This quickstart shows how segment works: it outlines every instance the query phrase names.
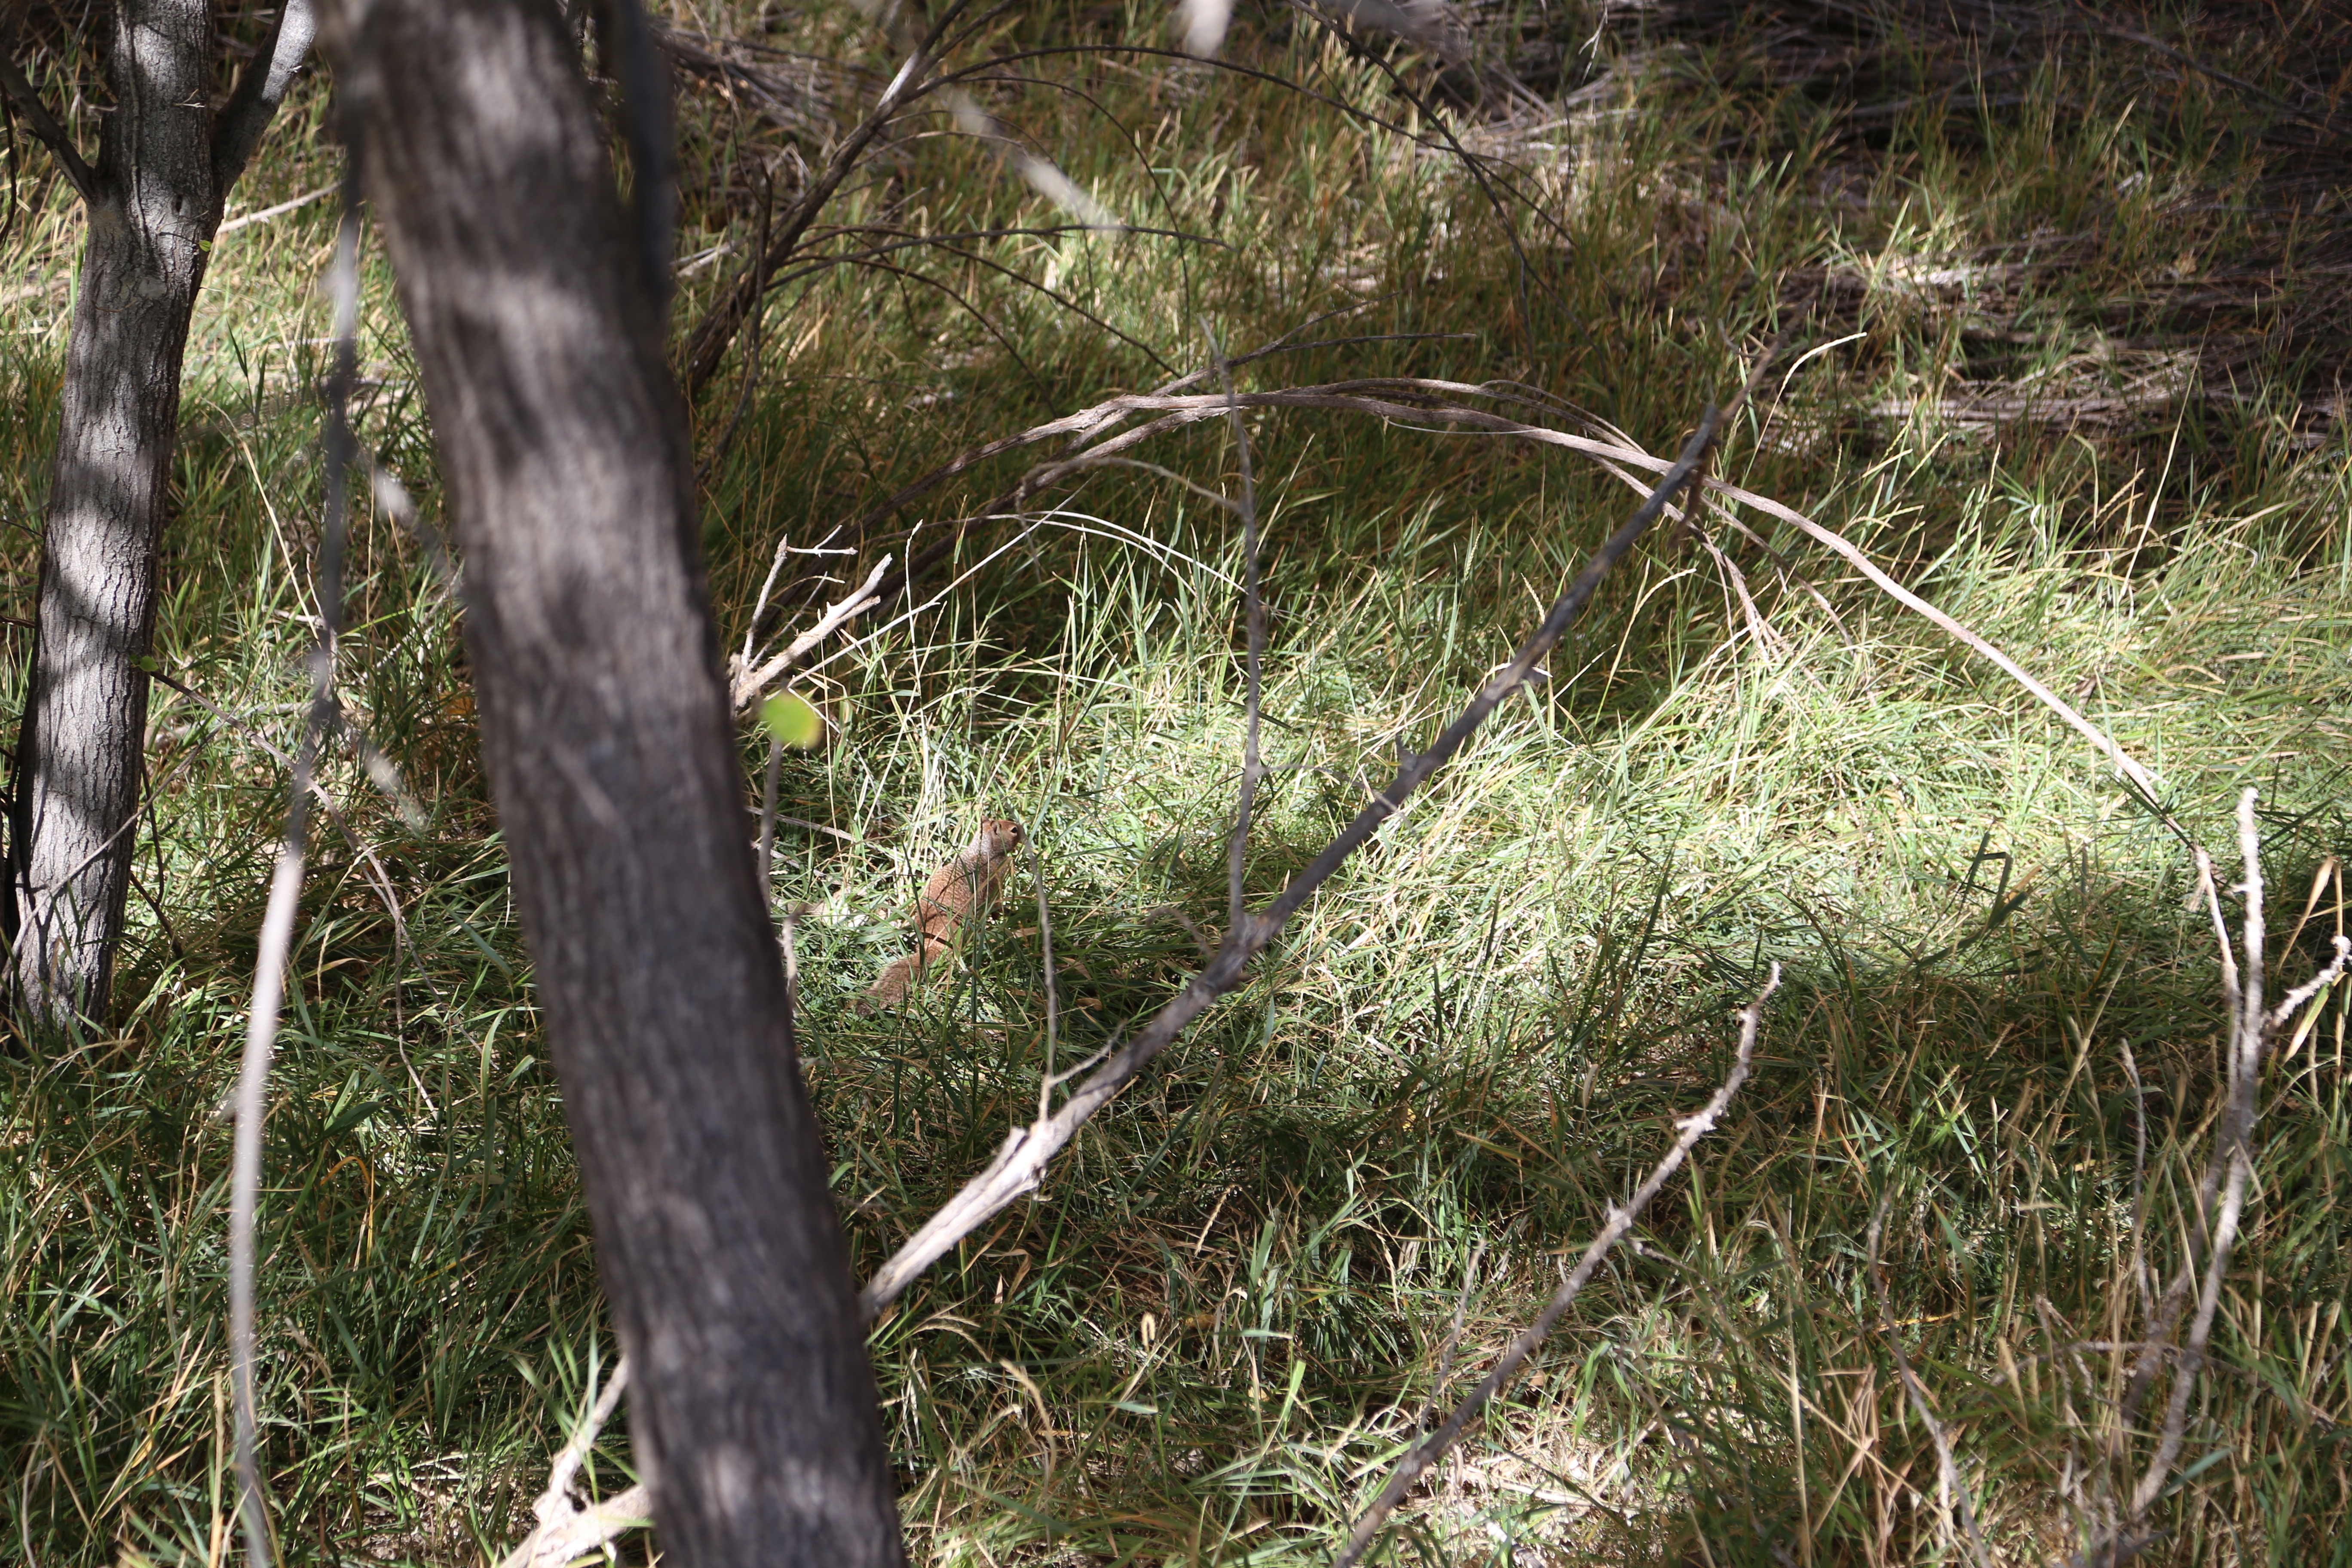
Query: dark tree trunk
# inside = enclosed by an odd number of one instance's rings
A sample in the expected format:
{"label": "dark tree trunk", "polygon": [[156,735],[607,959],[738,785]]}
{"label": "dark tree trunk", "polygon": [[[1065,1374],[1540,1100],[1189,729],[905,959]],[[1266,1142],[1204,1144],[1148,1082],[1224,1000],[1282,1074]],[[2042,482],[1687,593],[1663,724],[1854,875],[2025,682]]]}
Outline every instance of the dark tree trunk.
{"label": "dark tree trunk", "polygon": [[602,1275],[633,1373],[629,1401],[636,1458],[652,1484],[666,1559],[693,1568],[785,1564],[882,1568],[903,1559],[878,1412],[817,1129],[797,1069],[778,944],[753,869],[740,772],[698,556],[685,415],[665,358],[663,311],[639,262],[581,70],[552,0],[344,0],[322,8],[322,27],[371,202],[385,236],[420,366],[467,581],[467,626],[488,762],[548,1032],[598,1235]]}
{"label": "dark tree trunk", "polygon": [[224,200],[309,44],[308,9],[296,3],[221,116],[211,109],[214,28],[207,0],[121,0],[114,9],[110,74],[116,98],[95,170],[79,166],[68,146],[56,145],[85,198],[89,227],[68,352],[58,447],[44,534],[34,658],[18,740],[6,908],[17,995],[33,1031],[54,1036],[104,1016],[122,921],[139,802],[158,555],[176,437],[182,363],[187,330]]}

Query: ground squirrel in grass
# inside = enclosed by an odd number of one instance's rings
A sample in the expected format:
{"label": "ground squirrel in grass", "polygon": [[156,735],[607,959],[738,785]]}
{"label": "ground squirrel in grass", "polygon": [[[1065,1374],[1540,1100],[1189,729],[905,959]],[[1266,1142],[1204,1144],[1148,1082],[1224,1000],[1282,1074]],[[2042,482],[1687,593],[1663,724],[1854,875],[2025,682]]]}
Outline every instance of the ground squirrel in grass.
{"label": "ground squirrel in grass", "polygon": [[917,901],[916,917],[919,938],[918,950],[891,963],[857,1005],[858,1011],[868,1016],[900,1004],[914,984],[934,963],[945,955],[971,921],[986,918],[1002,894],[1013,870],[1013,854],[1025,838],[1021,825],[1010,819],[985,820],[969,847],[933,873]]}

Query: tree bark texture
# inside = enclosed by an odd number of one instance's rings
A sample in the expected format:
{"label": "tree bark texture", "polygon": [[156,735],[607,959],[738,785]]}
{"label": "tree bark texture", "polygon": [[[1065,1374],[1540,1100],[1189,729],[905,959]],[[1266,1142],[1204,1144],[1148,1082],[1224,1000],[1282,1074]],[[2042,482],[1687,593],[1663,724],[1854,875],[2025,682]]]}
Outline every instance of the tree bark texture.
{"label": "tree bark texture", "polygon": [[225,198],[309,45],[308,8],[296,0],[220,117],[211,108],[214,32],[208,0],[122,0],[114,7],[110,73],[115,97],[86,205],[88,231],[70,331],[54,471],[45,522],[33,665],[18,738],[5,913],[18,998],[36,1034],[57,1035],[103,1017],[122,924],[140,795],[158,557],[175,444],[184,342]]}
{"label": "tree bark texture", "polygon": [[211,158],[211,19],[206,0],[133,0],[116,7],[110,72],[117,104],[106,125],[68,351],[56,462],[45,527],[34,662],[19,739],[14,852],[16,984],[34,1027],[54,1031],[103,1013],[123,915],[139,797],[148,681],[140,662],[149,652],[156,594],[156,564],[176,435],[183,348],[220,205]]}
{"label": "tree bark texture", "polygon": [[596,1227],[604,1282],[634,1372],[629,1400],[635,1458],[652,1485],[665,1559],[693,1568],[778,1563],[881,1568],[903,1561],[878,1411],[818,1131],[798,1070],[777,940],[752,865],[740,773],[698,552],[685,412],[666,363],[662,314],[640,265],[582,73],[552,0],[342,0],[322,8],[321,29],[415,347],[464,567],[467,625],[485,749],[546,1025]]}

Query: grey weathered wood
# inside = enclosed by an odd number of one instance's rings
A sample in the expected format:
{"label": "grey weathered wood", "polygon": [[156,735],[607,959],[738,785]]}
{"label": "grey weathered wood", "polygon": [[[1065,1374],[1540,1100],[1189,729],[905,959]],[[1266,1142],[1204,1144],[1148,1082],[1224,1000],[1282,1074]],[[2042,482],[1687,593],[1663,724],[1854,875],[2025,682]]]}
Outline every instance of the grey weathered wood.
{"label": "grey weathered wood", "polygon": [[415,343],[467,584],[466,614],[485,749],[546,1026],[594,1219],[604,1280],[634,1373],[629,1403],[635,1457],[652,1483],[665,1560],[696,1568],[800,1563],[879,1568],[903,1560],[879,1415],[817,1129],[798,1071],[776,937],[754,875],[740,771],[699,560],[685,413],[665,359],[662,316],[642,271],[583,78],[552,0],[341,0],[321,7],[321,29]]}
{"label": "grey weathered wood", "polygon": [[[294,0],[216,129],[213,109],[214,22],[207,0],[121,0],[113,9],[109,76],[116,96],[97,163],[80,175],[89,226],[69,340],[55,466],[45,524],[34,659],[19,734],[5,909],[18,998],[34,1029],[57,1034],[104,1015],[121,926],[135,834],[148,684],[142,664],[152,640],[160,541],[166,512],[186,331],[225,198],[289,84],[309,39],[308,4]],[[68,169],[79,163],[51,116],[33,116]],[[12,68],[5,86],[19,99],[31,89]]]}

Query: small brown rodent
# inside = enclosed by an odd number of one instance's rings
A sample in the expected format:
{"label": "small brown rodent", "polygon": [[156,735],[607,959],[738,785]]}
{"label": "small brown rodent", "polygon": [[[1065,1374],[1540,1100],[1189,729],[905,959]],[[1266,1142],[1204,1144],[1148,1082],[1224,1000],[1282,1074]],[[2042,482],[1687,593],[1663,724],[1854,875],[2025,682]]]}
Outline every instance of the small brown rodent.
{"label": "small brown rodent", "polygon": [[1025,838],[1022,825],[1010,819],[984,820],[970,847],[933,873],[917,901],[916,917],[920,937],[917,950],[891,963],[856,1005],[858,1011],[868,1016],[898,1005],[932,963],[946,954],[971,921],[986,918],[1001,896],[1013,870],[1013,854]]}

